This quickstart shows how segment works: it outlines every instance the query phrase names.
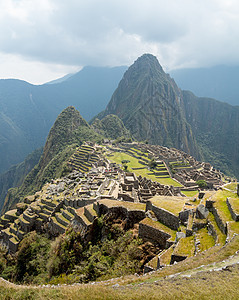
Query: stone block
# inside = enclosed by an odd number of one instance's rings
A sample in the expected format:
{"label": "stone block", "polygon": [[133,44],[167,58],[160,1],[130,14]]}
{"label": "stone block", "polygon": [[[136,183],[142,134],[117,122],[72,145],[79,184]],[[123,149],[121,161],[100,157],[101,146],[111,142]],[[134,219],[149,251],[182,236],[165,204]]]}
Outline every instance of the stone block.
{"label": "stone block", "polygon": [[202,204],[201,204],[197,206],[196,211],[196,218],[201,219],[206,219],[208,216],[209,212],[207,208]]}

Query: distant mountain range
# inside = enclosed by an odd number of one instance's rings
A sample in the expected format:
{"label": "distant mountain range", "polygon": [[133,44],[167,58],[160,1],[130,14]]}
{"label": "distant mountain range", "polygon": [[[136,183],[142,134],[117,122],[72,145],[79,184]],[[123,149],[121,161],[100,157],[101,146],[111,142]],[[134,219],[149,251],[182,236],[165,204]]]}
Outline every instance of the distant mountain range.
{"label": "distant mountain range", "polygon": [[196,96],[203,97],[209,97],[217,99],[223,102],[226,102],[232,105],[239,105],[239,66],[226,66],[222,65],[208,68],[202,68],[182,69],[174,70],[170,71],[170,74],[174,79],[179,87],[184,90],[189,90],[193,92]]}
{"label": "distant mountain range", "polygon": [[40,85],[40,86],[33,85],[23,81],[10,79],[8,80],[0,80],[0,173],[4,172],[12,166],[22,161],[29,153],[43,145],[50,129],[59,113],[65,108],[70,105],[75,106],[86,120],[89,120],[102,110],[103,110],[109,101],[112,94],[126,69],[126,67],[105,68],[101,67],[85,67],[79,72],[63,79],[57,81],[57,83]]}

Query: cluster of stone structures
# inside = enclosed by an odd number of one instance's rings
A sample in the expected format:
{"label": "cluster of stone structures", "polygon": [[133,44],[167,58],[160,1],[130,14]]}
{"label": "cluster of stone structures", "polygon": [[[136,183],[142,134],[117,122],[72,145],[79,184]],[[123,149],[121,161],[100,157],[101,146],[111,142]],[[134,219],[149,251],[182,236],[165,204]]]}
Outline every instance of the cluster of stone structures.
{"label": "cluster of stone structures", "polygon": [[[119,165],[112,163],[101,155],[103,148],[96,146],[84,145],[78,149],[68,162],[73,170],[70,174],[60,179],[54,180],[43,187],[41,191],[25,198],[24,203],[18,203],[16,209],[7,212],[0,218],[0,238],[2,243],[7,246],[10,252],[15,253],[20,242],[26,233],[35,230],[40,233],[46,232],[51,238],[65,232],[69,225],[80,231],[86,240],[90,240],[93,226],[96,219],[103,214],[112,214],[119,215],[124,219],[127,228],[131,228],[138,223],[138,236],[144,240],[155,244],[159,247],[160,255],[156,257],[157,262],[155,267],[155,259],[145,267],[145,272],[165,264],[165,257],[170,257],[169,264],[184,259],[190,254],[184,254],[180,252],[180,239],[191,239],[194,230],[206,226],[207,222],[201,220],[207,217],[208,211],[202,203],[198,207],[191,198],[183,197],[180,188],[163,185],[141,176],[136,177],[134,173],[122,171]],[[173,161],[189,162],[196,169],[197,163],[183,152],[162,147],[136,144],[137,153],[130,144],[126,144],[117,151],[126,151],[141,160],[144,169],[148,162],[152,158],[161,163],[169,175],[168,164]],[[216,176],[218,172],[201,163],[201,173],[208,169]],[[195,251],[194,245],[191,252],[192,256]],[[180,231],[180,226],[184,226],[184,229]]]}
{"label": "cluster of stone structures", "polygon": [[[155,145],[150,145],[137,143],[135,144],[125,144],[120,147],[136,158],[138,158],[142,165],[148,165],[149,159],[153,159],[159,163],[163,163],[165,167],[164,172],[157,172],[157,168],[153,171],[155,175],[168,175],[176,180],[181,184],[188,190],[197,188],[197,181],[201,180],[205,180],[209,188],[217,188],[223,184],[222,177],[223,179],[223,174],[218,170],[212,167],[209,163],[201,162],[196,161],[195,158],[184,152],[180,150],[173,148],[169,148],[161,146]],[[134,151],[135,149],[141,152]]]}

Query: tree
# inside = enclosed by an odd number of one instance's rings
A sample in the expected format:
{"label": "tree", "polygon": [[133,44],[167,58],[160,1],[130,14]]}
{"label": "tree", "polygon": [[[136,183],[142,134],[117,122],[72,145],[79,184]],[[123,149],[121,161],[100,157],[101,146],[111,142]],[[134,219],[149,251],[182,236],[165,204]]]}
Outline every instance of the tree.
{"label": "tree", "polygon": [[200,187],[198,188],[206,188],[207,186],[207,184],[205,180],[199,180],[195,183]]}
{"label": "tree", "polygon": [[148,165],[150,169],[154,169],[157,165],[157,163],[153,157],[148,164]]}

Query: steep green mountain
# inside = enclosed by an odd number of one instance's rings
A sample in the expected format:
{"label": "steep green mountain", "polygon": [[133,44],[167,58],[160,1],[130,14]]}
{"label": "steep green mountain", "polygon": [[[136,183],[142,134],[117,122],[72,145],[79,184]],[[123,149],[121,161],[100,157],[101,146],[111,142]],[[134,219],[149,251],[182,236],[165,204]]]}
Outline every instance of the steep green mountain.
{"label": "steep green mountain", "polygon": [[174,70],[170,71],[170,75],[174,78],[177,84],[180,88],[184,90],[188,90],[192,91],[196,95],[202,97],[211,97],[227,103],[233,105],[239,105],[239,87],[238,83],[239,73],[239,66],[233,66],[219,65],[208,68],[194,68],[182,69]]}
{"label": "steep green mountain", "polygon": [[20,80],[0,80],[0,173],[8,170],[11,166],[23,161],[26,156],[34,150],[44,145],[47,135],[57,116],[65,107],[72,105],[79,109],[83,117],[88,120],[104,109],[124,72],[126,68],[124,67],[107,68],[101,67],[84,67],[81,71],[58,83],[36,86]]}
{"label": "steep green mountain", "polygon": [[69,158],[75,151],[78,145],[80,145],[85,141],[91,141],[100,142],[104,137],[96,132],[94,130],[81,116],[79,112],[72,106],[65,108],[57,118],[53,126],[50,131],[39,162],[25,178],[21,186],[9,190],[3,206],[3,212],[7,210],[23,199],[23,197],[38,190],[47,182],[48,182],[53,178],[57,178],[61,177],[67,169],[67,161]]}
{"label": "steep green mountain", "polygon": [[101,120],[97,118],[96,118],[92,124],[92,128],[93,127],[95,131],[109,139],[116,139],[122,137],[126,138],[130,138],[130,133],[125,127],[122,121],[118,116],[110,114],[105,117]]}
{"label": "steep green mountain", "polygon": [[24,179],[27,175],[39,161],[40,157],[42,153],[42,148],[41,148],[34,151],[26,157],[26,159],[21,163],[12,167],[6,172],[0,175],[0,211],[1,209],[5,199],[8,189],[19,186],[22,184]]}
{"label": "steep green mountain", "polygon": [[185,118],[180,103],[182,95],[180,90],[176,85],[169,75],[165,74],[156,57],[149,54],[145,54],[139,58],[126,72],[118,87],[114,93],[103,115],[114,114],[118,115],[123,121],[126,127],[137,140],[148,140],[150,143],[164,145],[170,147],[175,147],[183,150],[199,158],[197,146],[190,127]]}
{"label": "steep green mountain", "polygon": [[149,54],[146,54],[141,57],[127,70],[104,112],[98,115],[99,118],[110,114],[116,114],[122,119],[126,127],[137,140],[148,140],[150,143],[163,145],[184,150],[199,159],[210,162],[216,167],[220,169],[224,172],[239,177],[239,146],[238,142],[239,132],[239,107],[231,105],[208,98],[198,98],[193,94],[179,89],[173,79],[165,73],[155,57]]}

